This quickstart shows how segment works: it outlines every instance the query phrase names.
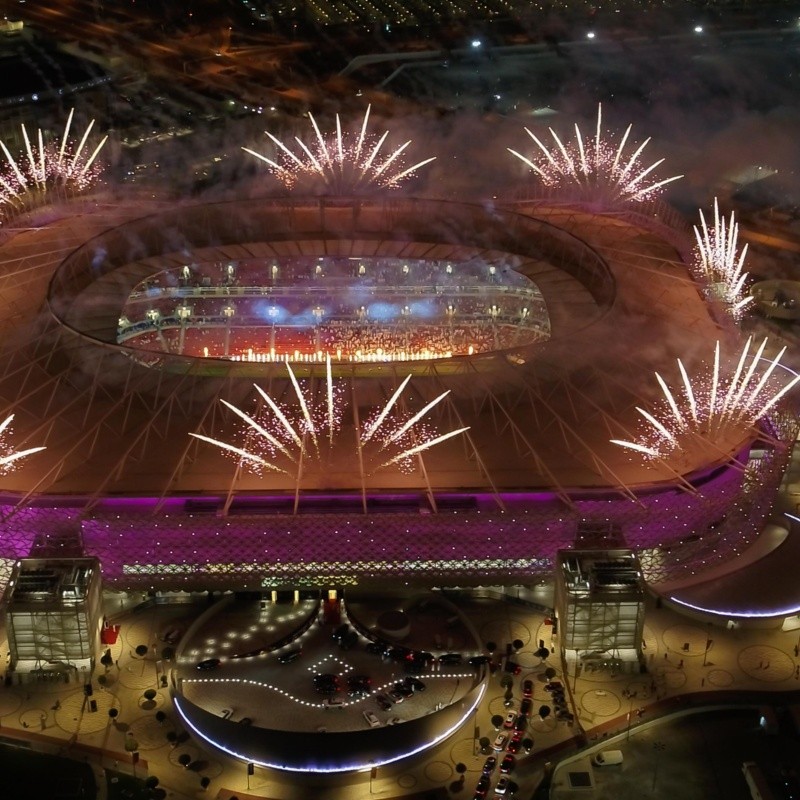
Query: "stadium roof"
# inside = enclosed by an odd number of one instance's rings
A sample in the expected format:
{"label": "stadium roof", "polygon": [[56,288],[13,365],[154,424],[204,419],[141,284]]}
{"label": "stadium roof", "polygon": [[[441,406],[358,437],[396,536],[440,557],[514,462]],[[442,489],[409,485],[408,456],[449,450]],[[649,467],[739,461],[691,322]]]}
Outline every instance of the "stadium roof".
{"label": "stadium roof", "polygon": [[[47,446],[4,479],[5,491],[17,493],[19,507],[42,495],[80,497],[92,504],[109,495],[223,494],[228,497],[263,492],[297,495],[318,492],[424,492],[434,507],[437,491],[492,492],[501,506],[501,492],[538,489],[554,490],[569,505],[571,493],[615,489],[633,499],[636,488],[674,482],[691,491],[683,476],[714,462],[725,462],[741,450],[741,440],[683,452],[674,461],[645,464],[608,440],[632,437],[639,422],[634,407],[654,400],[653,371],[674,377],[678,355],[688,364],[708,356],[709,343],[723,336],[673,244],[635,217],[532,204],[510,210],[474,205],[412,200],[254,201],[172,207],[149,204],[99,205],[88,213],[68,213],[43,225],[4,232],[0,294],[3,365],[0,387],[3,408],[14,415],[14,447]],[[166,356],[153,366],[144,366],[115,341],[117,318],[130,290],[144,275],[192,261],[271,257],[282,254],[393,255],[418,258],[510,260],[542,290],[552,322],[552,340],[525,349],[428,362],[358,365],[337,370],[347,404],[335,445],[323,459],[302,458],[285,473],[252,474],[189,433],[241,441],[240,422],[219,400],[251,412],[259,401],[254,381],[279,402],[295,402],[284,364],[241,365],[234,362]],[[430,417],[439,433],[467,426],[469,431],[417,456],[411,474],[363,458],[356,433],[371,410],[384,405],[408,373],[414,374],[402,402],[411,414],[447,389],[451,392]],[[324,365],[295,370],[312,393],[324,379]]]}

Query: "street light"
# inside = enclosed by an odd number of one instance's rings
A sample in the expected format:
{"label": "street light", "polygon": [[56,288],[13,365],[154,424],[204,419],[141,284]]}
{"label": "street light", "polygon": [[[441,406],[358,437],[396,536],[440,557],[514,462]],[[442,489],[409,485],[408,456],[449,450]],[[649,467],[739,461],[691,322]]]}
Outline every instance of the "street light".
{"label": "street light", "polygon": [[705,666],[708,664],[707,659],[708,652],[713,642],[710,637],[711,623],[707,623],[707,627],[706,642],[704,651],[703,664],[701,665]]}
{"label": "street light", "polygon": [[653,779],[652,788],[652,792],[655,792],[658,770],[660,753],[666,749],[666,745],[660,741],[653,742],[653,747],[655,754],[655,762]]}

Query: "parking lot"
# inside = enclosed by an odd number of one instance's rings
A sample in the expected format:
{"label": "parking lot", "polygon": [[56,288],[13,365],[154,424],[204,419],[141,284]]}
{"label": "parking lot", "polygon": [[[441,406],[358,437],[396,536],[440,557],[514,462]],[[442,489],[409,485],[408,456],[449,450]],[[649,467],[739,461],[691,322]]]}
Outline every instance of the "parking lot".
{"label": "parking lot", "polygon": [[[395,649],[385,638],[368,638],[356,630],[373,622],[368,612],[365,622],[349,624],[343,615],[332,621],[315,601],[307,600],[296,604],[276,605],[241,600],[225,606],[219,615],[214,615],[184,644],[179,666],[181,691],[196,705],[229,719],[275,730],[312,731],[342,731],[396,724],[432,713],[459,700],[478,682],[480,669],[465,662],[474,652],[472,648],[458,663],[439,663],[430,652],[409,647],[416,639],[434,642],[431,618],[421,620],[412,616],[414,633]],[[427,653],[423,661],[412,663],[407,654]],[[459,643],[464,642],[465,632],[457,631]],[[275,642],[286,642],[281,648],[271,649]],[[296,637],[291,632],[306,629]]]}

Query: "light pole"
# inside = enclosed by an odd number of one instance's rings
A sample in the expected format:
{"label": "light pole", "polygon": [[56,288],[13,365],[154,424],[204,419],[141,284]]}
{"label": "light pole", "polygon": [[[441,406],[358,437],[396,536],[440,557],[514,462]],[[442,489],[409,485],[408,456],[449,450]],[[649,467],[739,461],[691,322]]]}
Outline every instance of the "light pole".
{"label": "light pole", "polygon": [[629,704],[628,720],[627,729],[627,734],[626,739],[630,739],[630,733],[632,718],[632,709],[633,701],[637,696],[637,692],[632,692],[628,694],[630,699]]}
{"label": "light pole", "polygon": [[666,749],[666,745],[660,741],[655,741],[653,744],[653,748],[655,752],[655,761],[652,788],[652,792],[655,793],[658,771],[660,753]]}
{"label": "light pole", "polygon": [[708,652],[712,643],[710,636],[711,623],[707,623],[707,631],[705,649],[704,651],[703,666],[706,666],[708,662],[707,661]]}

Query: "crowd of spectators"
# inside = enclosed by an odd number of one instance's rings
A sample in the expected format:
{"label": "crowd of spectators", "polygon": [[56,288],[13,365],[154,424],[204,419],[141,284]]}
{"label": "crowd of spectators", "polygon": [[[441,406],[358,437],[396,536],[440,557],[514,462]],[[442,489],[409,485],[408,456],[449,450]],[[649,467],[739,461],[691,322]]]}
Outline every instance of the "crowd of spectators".
{"label": "crowd of spectators", "polygon": [[208,357],[265,360],[316,360],[329,355],[338,360],[376,360],[450,357],[530,344],[549,336],[549,323],[544,301],[536,286],[508,266],[488,263],[478,258],[456,264],[440,260],[307,258],[282,260],[279,265],[262,260],[188,267],[161,272],[140,283],[132,292],[119,321],[118,342],[140,349]]}
{"label": "crowd of spectators", "polygon": [[283,326],[205,326],[188,325],[161,328],[144,332],[126,339],[126,344],[137,349],[201,357],[265,361],[299,360],[322,361],[329,355],[333,360],[354,361],[410,360],[468,355],[528,345],[547,337],[532,330],[492,321],[447,325],[385,325],[338,321],[334,324],[322,324],[314,328]]}

